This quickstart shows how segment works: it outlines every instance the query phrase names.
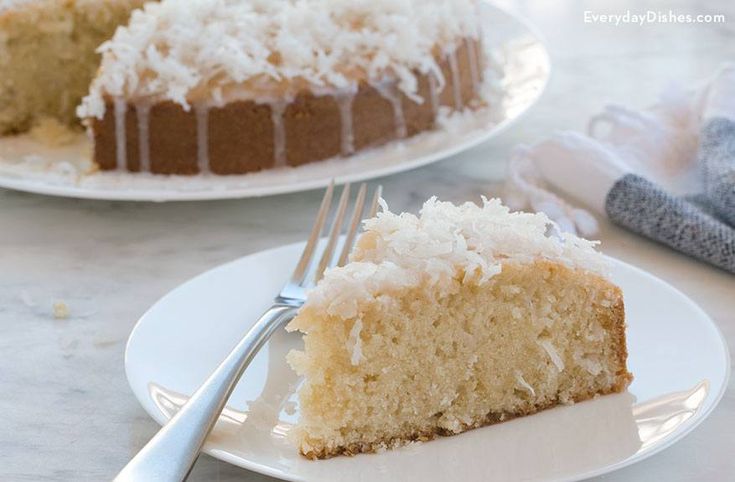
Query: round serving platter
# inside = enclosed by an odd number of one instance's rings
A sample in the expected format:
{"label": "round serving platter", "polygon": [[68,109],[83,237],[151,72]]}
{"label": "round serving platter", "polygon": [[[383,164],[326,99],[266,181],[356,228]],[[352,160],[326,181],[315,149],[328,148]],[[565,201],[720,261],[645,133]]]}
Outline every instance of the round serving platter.
{"label": "round serving platter", "polygon": [[[636,377],[626,392],[568,406],[557,407],[538,414],[383,453],[310,461],[302,458],[288,440],[288,433],[298,418],[297,389],[300,381],[284,360],[288,351],[301,345],[300,335],[278,332],[248,367],[204,448],[205,452],[229,463],[278,478],[297,481],[392,480],[424,482],[458,480],[465,482],[527,480],[576,480],[610,472],[653,455],[681,439],[708,416],[720,400],[728,383],[730,362],[727,347],[716,325],[699,306],[667,283],[631,265],[610,258],[612,281],[620,286],[625,295],[630,372]],[[129,339],[124,363],[130,386],[144,409],[159,423],[165,423],[205,379],[268,306],[297,261],[304,244],[295,244],[257,253],[213,269],[186,282],[158,301],[139,321]]]}
{"label": "round serving platter", "polygon": [[548,81],[551,67],[548,53],[538,33],[521,18],[487,2],[482,2],[481,11],[489,68],[486,86],[490,107],[476,111],[454,114],[444,121],[438,129],[418,135],[407,140],[363,152],[349,158],[329,160],[296,168],[274,169],[252,174],[231,176],[200,175],[194,176],[169,176],[120,172],[96,172],[89,174],[91,146],[85,135],[80,134],[74,142],[60,147],[52,147],[39,142],[28,135],[0,138],[0,187],[55,196],[104,200],[153,201],[182,201],[256,197],[309,190],[324,187],[333,179],[338,183],[361,181],[409,170],[441,160],[471,148],[497,135],[517,120],[538,100]]}

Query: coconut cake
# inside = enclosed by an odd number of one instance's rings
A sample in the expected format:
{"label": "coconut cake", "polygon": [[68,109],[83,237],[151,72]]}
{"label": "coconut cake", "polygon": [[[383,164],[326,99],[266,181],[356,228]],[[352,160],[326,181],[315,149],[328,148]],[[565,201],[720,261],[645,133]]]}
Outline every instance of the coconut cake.
{"label": "coconut cake", "polygon": [[497,200],[484,200],[481,206],[470,203],[457,206],[431,198],[418,215],[391,213],[384,204],[383,212],[363,224],[365,229],[345,266],[329,270],[308,297],[305,304],[287,329],[303,332],[304,350],[289,353],[289,364],[305,379],[299,390],[300,420],[290,435],[303,455],[311,459],[376,451],[438,436],[457,434],[470,429],[534,413],[561,404],[569,404],[624,390],[633,379],[626,366],[625,315],[623,293],[609,278],[607,261],[592,242],[562,232],[543,214],[512,213]]}
{"label": "coconut cake", "polygon": [[95,51],[102,42],[110,38],[117,27],[127,22],[131,11],[143,4],[144,0],[0,0],[0,100],[0,135],[23,133],[37,125],[52,121],[67,126],[81,127],[76,111],[98,69],[100,57]]}
{"label": "coconut cake", "polygon": [[329,158],[346,157],[363,150],[434,128],[440,109],[460,110],[479,105],[484,70],[477,0],[288,0],[275,2],[262,0],[165,0],[147,5],[133,14],[129,23],[99,48],[103,56],[101,67],[78,111],[90,128],[94,144],[94,159],[101,168],[171,174],[239,174],[277,167],[296,166]]}

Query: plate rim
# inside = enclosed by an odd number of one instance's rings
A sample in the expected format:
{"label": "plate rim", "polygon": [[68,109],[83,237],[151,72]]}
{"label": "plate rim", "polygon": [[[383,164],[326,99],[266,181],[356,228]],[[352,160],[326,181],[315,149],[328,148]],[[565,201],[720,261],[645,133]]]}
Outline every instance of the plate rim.
{"label": "plate rim", "polygon": [[[727,390],[731,374],[731,356],[728,344],[719,326],[701,306],[680,290],[667,281],[637,266],[614,257],[602,254],[611,263],[620,265],[634,272],[638,275],[653,279],[682,298],[687,304],[701,314],[715,334],[721,348],[725,363],[723,379],[718,391],[714,393],[710,403],[675,434],[648,449],[633,455],[624,460],[579,474],[571,478],[551,478],[547,481],[568,480],[577,481],[610,473],[629,466],[651,457],[672,446],[688,435],[710,416],[719,404]],[[269,254],[274,251],[293,249],[297,246],[302,246],[306,242],[301,241],[257,251],[210,268],[182,282],[155,301],[136,322],[126,342],[124,357],[124,368],[129,387],[143,410],[157,423],[162,426],[169,420],[161,411],[149,412],[149,399],[144,399],[133,387],[129,358],[130,348],[137,333],[151,311],[172,294],[184,286],[196,282],[199,278],[210,275],[215,271],[224,270],[233,265],[248,259]],[[212,447],[206,442],[201,452],[238,467],[281,480],[293,482],[301,482],[310,480],[297,474],[285,473],[266,465],[235,456],[229,452]]]}
{"label": "plate rim", "polygon": [[479,135],[446,149],[438,149],[428,154],[406,162],[397,163],[371,170],[344,175],[338,175],[303,181],[282,183],[274,186],[251,186],[229,190],[219,190],[215,189],[184,191],[176,190],[164,192],[147,188],[132,190],[107,190],[103,188],[82,188],[76,185],[67,185],[45,182],[41,180],[20,178],[9,175],[0,175],[0,188],[29,193],[63,198],[108,201],[151,202],[157,203],[168,202],[206,201],[258,198],[310,191],[326,187],[332,180],[337,184],[383,178],[391,175],[414,170],[418,168],[450,159],[458,154],[472,149],[498,136],[524,118],[527,114],[540,100],[548,88],[554,69],[546,38],[533,23],[513,10],[496,4],[491,0],[480,0],[483,7],[494,9],[512,18],[537,40],[543,49],[546,74],[540,87],[530,102],[514,117],[504,119]]}

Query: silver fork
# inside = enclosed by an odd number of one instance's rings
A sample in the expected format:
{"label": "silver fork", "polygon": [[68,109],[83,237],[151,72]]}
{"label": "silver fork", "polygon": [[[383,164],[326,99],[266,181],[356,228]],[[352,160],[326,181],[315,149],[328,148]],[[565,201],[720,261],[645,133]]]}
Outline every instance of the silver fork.
{"label": "silver fork", "polygon": [[[115,481],[184,481],[191,470],[208,435],[214,426],[226,402],[244,371],[256,354],[274,332],[291,320],[300,306],[304,304],[306,291],[321,278],[328,267],[344,265],[355,240],[363,214],[367,192],[366,183],[360,186],[339,257],[335,256],[341,235],[350,196],[350,185],[346,184],[343,188],[327,238],[319,257],[320,242],[332,202],[334,185],[330,184],[323,197],[312,231],[299,261],[291,277],[274,300],[274,304],[264,313],[225,359],[176,414],[125,467],[116,477]],[[381,193],[380,185],[375,192],[370,205],[368,218],[375,215]]]}

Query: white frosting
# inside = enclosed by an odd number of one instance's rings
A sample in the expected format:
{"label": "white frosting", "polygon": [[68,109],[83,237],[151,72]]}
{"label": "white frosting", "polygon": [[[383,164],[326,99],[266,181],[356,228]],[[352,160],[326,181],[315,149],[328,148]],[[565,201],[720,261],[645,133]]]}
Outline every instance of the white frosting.
{"label": "white frosting", "polygon": [[432,198],[424,204],[419,217],[408,213],[398,215],[389,212],[385,204],[377,217],[364,222],[365,230],[351,256],[351,262],[343,267],[329,270],[309,296],[307,304],[321,307],[331,314],[346,317],[356,317],[361,303],[401,289],[421,286],[433,292],[438,297],[456,290],[457,282],[483,284],[502,271],[501,264],[508,262],[531,262],[538,259],[554,260],[573,267],[600,273],[607,271],[606,259],[595,248],[597,242],[585,240],[567,233],[549,235],[557,229],[546,215],[517,212],[512,213],[497,199],[483,199],[482,205],[467,203],[458,206]]}
{"label": "white frosting", "polygon": [[399,90],[416,99],[417,83],[415,72],[434,74],[444,82],[432,51],[436,47],[450,48],[461,38],[478,38],[477,0],[187,0],[164,0],[149,3],[141,10],[133,12],[129,26],[118,29],[114,37],[99,48],[103,56],[100,72],[78,111],[81,117],[103,117],[105,110],[105,97],[148,98],[173,101],[188,109],[191,99],[218,101],[235,86],[244,87],[256,97],[275,90],[281,94],[294,94],[288,89],[305,87],[343,89],[353,87],[360,80],[378,80],[388,77],[397,79]]}

